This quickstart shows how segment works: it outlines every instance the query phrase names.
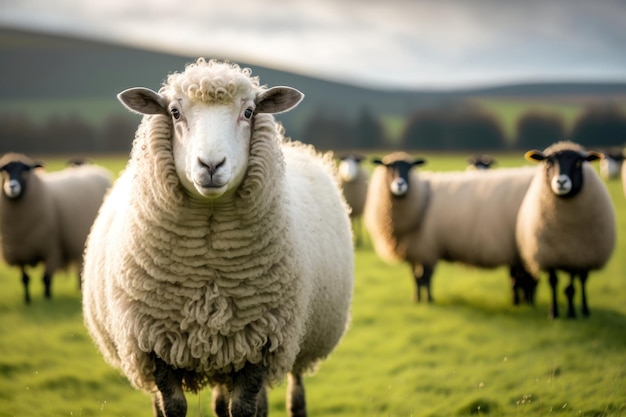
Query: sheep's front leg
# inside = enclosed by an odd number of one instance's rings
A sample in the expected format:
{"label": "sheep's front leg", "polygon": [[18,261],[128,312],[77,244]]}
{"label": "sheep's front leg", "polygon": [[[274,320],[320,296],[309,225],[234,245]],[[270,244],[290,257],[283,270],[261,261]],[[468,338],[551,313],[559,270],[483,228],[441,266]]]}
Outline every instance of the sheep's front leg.
{"label": "sheep's front leg", "polygon": [[154,361],[156,367],[154,373],[155,380],[158,390],[153,397],[153,410],[155,417],[185,417],[187,410],[187,402],[182,389],[182,373],[178,371],[153,354]]}
{"label": "sheep's front leg", "polygon": [[44,295],[46,299],[51,299],[51,288],[52,276],[52,272],[46,269],[43,276],[44,290]]}
{"label": "sheep's front leg", "polygon": [[226,386],[222,384],[214,386],[212,393],[212,408],[213,412],[216,417],[229,417],[228,405],[230,400],[230,396],[228,390]]}
{"label": "sheep's front leg", "polygon": [[581,290],[582,314],[586,317],[590,316],[590,311],[588,307],[586,293],[586,283],[588,276],[588,270],[583,270],[585,271],[581,271],[579,277],[581,285]]}
{"label": "sheep's front leg", "polygon": [[305,391],[301,375],[289,373],[288,375],[287,398],[287,412],[289,417],[306,417],[306,410]]}
{"label": "sheep's front leg", "polygon": [[527,272],[523,266],[517,265],[510,266],[510,277],[512,285],[513,297],[513,304],[518,305],[522,302],[522,298],[520,296],[520,292],[522,293],[524,302],[529,305],[534,305],[534,296],[536,285],[536,280],[531,274]]}
{"label": "sheep's front leg", "polygon": [[549,269],[549,281],[551,288],[551,297],[552,297],[549,315],[550,318],[558,318],[559,316],[557,301],[557,293],[558,277],[555,269]]}
{"label": "sheep's front leg", "polygon": [[511,266],[510,269],[510,273],[509,273],[511,285],[512,290],[513,298],[512,300],[514,305],[519,305],[520,303],[519,291],[522,289],[518,277],[517,270],[515,266]]}
{"label": "sheep's front leg", "polygon": [[565,289],[565,293],[567,298],[568,304],[568,318],[576,318],[576,315],[574,307],[574,301],[575,291],[574,282],[577,274],[574,272],[570,272],[570,281],[569,285]]}
{"label": "sheep's front leg", "polygon": [[24,267],[21,267],[22,281],[24,289],[24,300],[26,304],[30,304],[31,300],[29,289],[29,286],[30,278],[26,272]]}
{"label": "sheep's front leg", "polygon": [[267,403],[265,387],[267,371],[262,365],[248,363],[246,366],[235,374],[233,378],[233,386],[230,392],[230,403],[229,405],[230,417],[258,417],[267,415]]}
{"label": "sheep's front leg", "polygon": [[416,288],[416,296],[415,298],[417,302],[421,302],[422,296],[421,298],[422,288],[425,289],[428,302],[432,302],[433,298],[431,294],[431,278],[434,271],[434,267],[429,266],[411,263],[412,271]]}

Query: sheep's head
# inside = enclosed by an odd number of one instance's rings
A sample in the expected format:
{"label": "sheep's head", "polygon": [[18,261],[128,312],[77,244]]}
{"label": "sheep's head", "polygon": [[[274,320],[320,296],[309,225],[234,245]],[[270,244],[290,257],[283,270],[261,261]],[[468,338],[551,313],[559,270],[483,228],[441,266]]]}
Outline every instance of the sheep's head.
{"label": "sheep's head", "polygon": [[401,198],[405,196],[409,190],[410,178],[410,172],[413,167],[419,166],[424,164],[427,160],[420,158],[411,158],[407,155],[401,158],[395,158],[393,154],[382,160],[377,158],[371,159],[374,164],[382,166],[387,170],[389,181],[388,183],[390,192],[394,197]]}
{"label": "sheep's head", "polygon": [[200,59],[195,64],[189,65],[183,73],[176,73],[169,76],[167,82],[158,93],[146,88],[131,88],[117,95],[121,102],[132,111],[145,115],[162,114],[171,118],[173,128],[171,133],[173,157],[177,173],[184,188],[195,197],[213,199],[232,194],[242,182],[247,168],[250,140],[256,114],[266,113],[273,114],[285,112],[296,106],[303,99],[303,94],[292,87],[275,87],[267,89],[260,87],[256,77],[250,77],[250,69],[241,69],[238,65]]}
{"label": "sheep's head", "polygon": [[2,174],[3,192],[6,197],[12,200],[17,200],[21,198],[27,190],[29,178],[33,170],[37,168],[41,168],[42,164],[33,161],[24,155],[18,154],[6,154],[0,161],[0,171]]}
{"label": "sheep's head", "polygon": [[476,155],[468,158],[468,169],[488,169],[497,162],[496,160],[490,156],[485,154],[486,155]]}
{"label": "sheep's head", "polygon": [[338,169],[342,181],[347,182],[352,182],[357,178],[359,170],[359,164],[365,159],[362,155],[350,154],[340,156],[340,161]]}
{"label": "sheep's head", "polygon": [[585,162],[590,162],[602,159],[603,155],[594,151],[587,152],[583,148],[571,143],[561,142],[547,149],[543,152],[535,150],[529,151],[525,154],[525,158],[529,161],[534,162],[544,162],[546,178],[553,193],[557,196],[563,198],[570,198],[576,196],[582,189],[584,180],[583,167]]}

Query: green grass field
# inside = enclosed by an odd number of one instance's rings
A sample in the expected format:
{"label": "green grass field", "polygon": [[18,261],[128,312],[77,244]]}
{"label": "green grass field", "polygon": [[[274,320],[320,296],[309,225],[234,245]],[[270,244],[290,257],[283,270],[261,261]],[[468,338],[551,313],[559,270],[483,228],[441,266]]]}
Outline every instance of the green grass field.
{"label": "green grass field", "polygon": [[[373,251],[369,242],[356,249],[356,278],[351,327],[339,347],[315,375],[305,378],[309,417],[341,417],[368,416],[392,417],[433,416],[626,416],[626,201],[619,181],[607,183],[615,203],[619,229],[617,250],[605,269],[592,274],[587,286],[592,314],[590,318],[547,320],[549,289],[545,275],[540,278],[536,306],[513,307],[506,268],[486,271],[454,264],[441,263],[435,273],[433,287],[436,303],[417,305],[412,301],[413,288],[407,266],[384,264]],[[74,273],[58,273],[53,282],[53,300],[44,301],[39,269],[33,269],[32,305],[25,307],[18,269],[0,266],[0,416],[151,416],[150,397],[132,388],[123,376],[105,363],[86,332],[82,322],[80,295]],[[428,170],[464,169],[466,155],[428,155]],[[210,416],[210,391],[206,390],[197,395],[189,395],[189,416]],[[285,416],[285,385],[278,385],[270,394],[270,416]],[[496,155],[501,166],[524,164],[520,155]],[[123,159],[94,159],[117,172],[123,167]],[[567,279],[562,277],[560,290],[561,312],[565,311],[564,285]],[[50,161],[49,167],[61,166],[63,161]]]}

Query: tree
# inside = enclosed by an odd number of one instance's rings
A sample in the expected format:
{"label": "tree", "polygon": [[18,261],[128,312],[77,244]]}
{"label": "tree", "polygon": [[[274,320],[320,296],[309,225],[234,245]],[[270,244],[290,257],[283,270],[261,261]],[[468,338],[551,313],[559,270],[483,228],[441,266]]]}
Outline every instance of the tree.
{"label": "tree", "polygon": [[496,117],[476,106],[465,106],[460,109],[452,112],[449,117],[448,127],[450,139],[451,148],[461,150],[477,150],[488,151],[497,150],[503,148],[505,144],[503,132]]}
{"label": "tree", "polygon": [[103,123],[102,128],[102,143],[99,143],[98,150],[108,152],[130,152],[137,128],[139,123],[133,115],[115,113],[108,116]]}
{"label": "tree", "polygon": [[352,149],[356,148],[356,142],[352,125],[340,116],[328,116],[323,109],[318,109],[309,119],[305,124],[303,130],[303,140],[316,146],[317,148],[325,150],[339,150]]}
{"label": "tree", "polygon": [[442,112],[434,109],[428,109],[415,112],[409,118],[405,127],[401,140],[403,148],[413,150],[439,150],[448,148],[446,141],[446,121]]}
{"label": "tree", "polygon": [[540,112],[535,110],[531,110],[522,115],[518,120],[516,124],[516,134],[515,145],[516,149],[529,150],[535,149],[542,150],[549,146],[553,143],[565,139],[565,132],[563,120],[560,115]]}
{"label": "tree", "polygon": [[626,116],[622,110],[614,103],[602,103],[589,106],[575,121],[571,136],[572,141],[576,142],[586,147],[599,147],[622,146],[626,141]]}
{"label": "tree", "polygon": [[439,109],[425,109],[415,112],[409,118],[402,137],[402,144],[407,149],[444,150],[494,150],[501,149],[504,145],[504,137],[498,121],[495,117],[478,107],[461,103]]}
{"label": "tree", "polygon": [[387,146],[384,128],[378,119],[367,109],[363,108],[356,121],[354,128],[354,135],[356,146],[360,149],[381,149]]}

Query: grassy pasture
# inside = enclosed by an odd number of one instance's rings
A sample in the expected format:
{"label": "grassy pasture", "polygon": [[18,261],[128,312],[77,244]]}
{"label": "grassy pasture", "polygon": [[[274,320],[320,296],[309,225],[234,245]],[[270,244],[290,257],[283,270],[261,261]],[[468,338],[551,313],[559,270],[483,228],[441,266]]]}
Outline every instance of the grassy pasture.
{"label": "grassy pasture", "polygon": [[[548,321],[549,286],[542,275],[535,306],[512,307],[506,269],[482,270],[442,262],[435,271],[433,286],[436,303],[417,305],[412,300],[413,288],[407,266],[384,264],[372,250],[370,241],[356,249],[356,278],[351,327],[338,349],[321,367],[318,373],[305,379],[309,416],[342,416],[419,417],[484,415],[489,416],[626,416],[626,229],[626,203],[619,180],[607,183],[615,204],[618,222],[618,246],[606,269],[592,274],[588,284],[591,318]],[[0,416],[151,416],[149,396],[132,389],[124,377],[102,360],[82,324],[80,295],[74,273],[58,273],[53,282],[53,300],[42,300],[41,268],[34,268],[31,285],[32,305],[24,306],[18,270],[0,266]],[[437,155],[427,155],[429,170],[463,169],[467,155]],[[211,416],[209,390],[189,397],[189,416]],[[285,416],[284,385],[276,386],[270,394],[270,416]],[[523,165],[521,155],[495,155],[501,166]],[[123,158],[94,158],[117,173],[124,165]],[[63,159],[47,161],[49,170],[63,165]],[[565,310],[565,298],[560,290],[561,312]],[[561,278],[561,290],[567,280]]]}

